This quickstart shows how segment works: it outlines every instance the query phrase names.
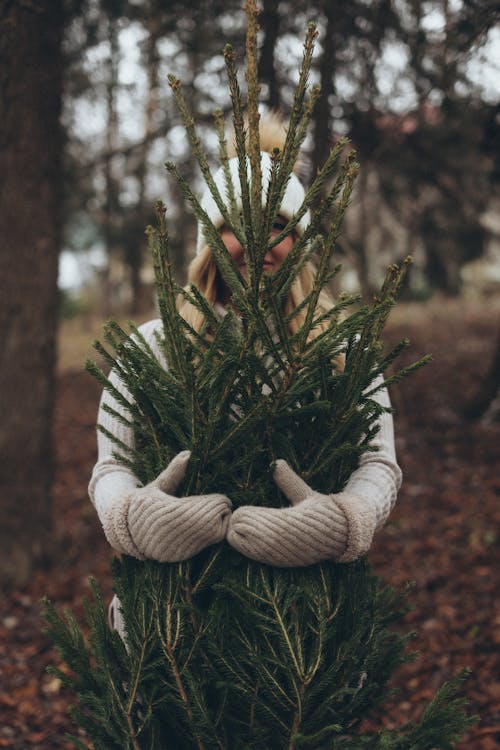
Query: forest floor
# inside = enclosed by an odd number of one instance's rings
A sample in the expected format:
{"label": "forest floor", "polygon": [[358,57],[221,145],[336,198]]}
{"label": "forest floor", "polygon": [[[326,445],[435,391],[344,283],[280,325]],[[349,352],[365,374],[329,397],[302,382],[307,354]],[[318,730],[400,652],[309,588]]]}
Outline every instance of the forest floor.
{"label": "forest floor", "polygon": [[[418,717],[438,686],[467,667],[472,672],[464,687],[470,711],[481,718],[457,746],[460,750],[493,750],[500,747],[500,602],[499,581],[500,475],[499,468],[500,418],[498,413],[469,425],[460,418],[460,407],[475,391],[493,354],[498,322],[490,307],[441,302],[425,306],[399,304],[387,329],[388,343],[409,335],[412,345],[399,360],[401,366],[430,351],[435,361],[392,390],[399,459],[406,477],[390,522],[378,535],[369,557],[376,572],[385,582],[398,586],[414,580],[410,601],[412,608],[398,628],[417,633],[411,645],[421,653],[418,660],[397,670],[390,684],[399,691],[396,698],[382,706],[368,726],[393,728]],[[42,631],[40,598],[45,594],[61,609],[68,607],[83,622],[82,599],[89,594],[88,576],[96,577],[107,600],[111,595],[109,565],[112,556],[87,495],[87,483],[95,458],[95,422],[99,388],[89,375],[64,366],[59,373],[55,427],[57,463],[54,491],[57,554],[52,569],[38,572],[28,586],[0,600],[0,748],[51,750],[73,747],[64,737],[65,731],[76,731],[66,711],[73,698],[56,678],[46,673],[47,664],[60,665],[60,659]],[[74,346],[75,336],[70,332],[64,345]]]}

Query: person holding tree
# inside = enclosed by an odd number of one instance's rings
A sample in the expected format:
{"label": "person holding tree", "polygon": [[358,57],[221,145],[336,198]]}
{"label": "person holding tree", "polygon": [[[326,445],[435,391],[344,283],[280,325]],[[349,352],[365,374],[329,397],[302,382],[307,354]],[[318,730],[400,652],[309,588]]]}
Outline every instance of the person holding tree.
{"label": "person holding tree", "polygon": [[346,138],[336,142],[306,191],[294,171],[320,87],[307,85],[317,31],[311,22],[307,29],[301,70],[286,128],[274,118],[259,118],[257,3],[247,0],[247,97],[244,105],[232,45],[223,48],[233,112],[235,157],[228,153],[223,112],[215,112],[221,167],[213,176],[178,77],[168,76],[186,131],[207,187],[201,203],[173,162],[165,163],[198,219],[197,253],[189,268],[189,285],[183,288],[174,280],[165,204],[156,202],[157,226],[146,228],[157,282],[159,318],[127,332],[115,320],[105,324],[104,337],[112,352],[96,341],[95,348],[111,367],[109,378],[94,362],[86,366],[104,387],[99,412],[99,456],[88,488],[110,545],[123,556],[112,561],[114,596],[108,617],[96,582],[91,582],[95,605],[86,606],[90,633],[88,644],[70,613],[63,618],[46,602],[46,619],[72,674],[55,671],[78,695],[82,709],[74,714],[97,748],[201,750],[322,749],[337,747],[447,747],[470,722],[457,696],[461,678],[442,686],[418,723],[367,735],[362,722],[387,694],[386,685],[395,666],[405,661],[406,638],[387,629],[404,611],[403,596],[376,581],[364,556],[395,502],[400,483],[387,386],[423,365],[428,357],[382,378],[407,343],[406,339],[387,352],[380,338],[408,264],[390,267],[374,300],[346,314],[354,299],[343,295],[334,303],[326,289],[338,269],[330,264],[359,166]]}
{"label": "person holding tree", "polygon": [[[230,545],[248,558],[277,567],[307,566],[326,560],[351,563],[369,551],[374,533],[384,524],[395,502],[402,475],[396,460],[392,417],[387,389],[381,387],[373,397],[383,407],[373,445],[377,449],[362,453],[358,466],[341,492],[330,494],[317,492],[295,473],[286,461],[276,460],[273,480],[291,504],[287,508],[243,506],[233,511],[230,498],[216,493],[178,498],[176,491],[184,476],[190,457],[190,451],[180,452],[153,482],[141,488],[134,474],[113,455],[117,442],[131,447],[134,439],[123,408],[107,390],[102,395],[98,419],[103,430],[98,435],[98,457],[89,486],[89,493],[109,542],[116,551],[141,559],[174,562],[189,559],[205,548],[226,539]],[[221,317],[234,304],[216,264],[203,227],[199,224],[195,257],[189,266],[189,280]],[[241,244],[228,226],[207,187],[201,202],[213,225],[219,229],[223,242],[242,277],[246,280],[246,257]],[[282,145],[287,130],[275,116],[266,116],[261,123],[260,136],[263,204],[271,172],[271,152]],[[276,237],[299,211],[306,193],[295,172],[288,182],[270,238]],[[307,229],[308,212],[296,223],[295,230],[266,252],[263,261],[263,274],[274,274],[291,251],[295,241]],[[285,313],[297,309],[311,290],[314,279],[314,267],[308,262],[292,284],[285,307]],[[201,331],[205,323],[203,313],[187,300],[178,301],[180,314],[195,331]],[[144,324],[138,329],[159,360],[163,357],[157,341],[162,325],[159,319]],[[318,301],[318,315],[332,307],[333,301],[323,289]],[[221,195],[227,194],[223,167],[213,177]],[[110,382],[130,401],[130,395],[116,374],[111,371]],[[238,185],[238,160],[235,156],[228,161],[233,184]],[[300,328],[302,321],[300,313],[291,319],[290,336]],[[119,613],[115,599],[111,608],[112,620],[118,627]],[[241,197],[236,189],[235,200],[241,209]],[[319,335],[320,324],[311,335]]]}

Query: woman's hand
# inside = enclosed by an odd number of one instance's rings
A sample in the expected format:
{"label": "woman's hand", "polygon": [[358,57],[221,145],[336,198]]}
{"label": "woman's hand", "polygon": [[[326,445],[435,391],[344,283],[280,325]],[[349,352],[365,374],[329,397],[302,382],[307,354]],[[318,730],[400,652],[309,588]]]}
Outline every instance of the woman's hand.
{"label": "woman's hand", "polygon": [[286,461],[277,460],[273,479],[292,504],[290,508],[273,508],[246,506],[237,509],[231,516],[228,527],[227,540],[236,549],[249,558],[278,567],[293,567],[306,566],[326,560],[345,562],[352,561],[369,550],[375,524],[371,512],[360,499],[345,494],[327,495],[314,491],[291,468]]}
{"label": "woman's hand", "polygon": [[179,562],[190,558],[206,547],[221,541],[226,535],[232,504],[228,498],[219,494],[211,494],[178,498],[173,495],[185,475],[190,456],[190,451],[184,451],[175,456],[164,471],[150,484],[127,493],[111,506],[104,525],[106,536],[114,548],[140,559],[152,559],[162,562]]}

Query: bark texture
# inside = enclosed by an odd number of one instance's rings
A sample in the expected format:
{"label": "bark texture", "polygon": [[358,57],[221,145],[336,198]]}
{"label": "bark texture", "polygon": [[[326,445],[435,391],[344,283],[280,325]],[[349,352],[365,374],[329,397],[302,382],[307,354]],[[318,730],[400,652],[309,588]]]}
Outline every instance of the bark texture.
{"label": "bark texture", "polygon": [[336,63],[335,54],[335,27],[338,12],[336,0],[324,0],[322,5],[325,21],[325,29],[322,41],[323,49],[319,64],[321,91],[321,96],[316,104],[313,116],[314,126],[314,147],[312,157],[311,181],[327,157],[330,147],[331,107],[331,98],[334,92],[334,76]]}
{"label": "bark texture", "polygon": [[50,551],[51,525],[50,490],[53,460],[51,430],[54,394],[54,373],[57,308],[57,269],[59,244],[60,166],[61,141],[59,125],[62,79],[61,40],[63,17],[60,0],[38,0],[34,3],[0,1],[0,173],[3,179],[0,194],[0,328],[3,340],[0,375],[0,585],[20,585],[28,580],[35,566],[46,560]]}
{"label": "bark texture", "polygon": [[281,105],[280,89],[278,79],[275,61],[275,51],[280,29],[279,0],[264,0],[262,11],[259,18],[259,22],[263,30],[264,36],[259,62],[259,79],[268,84],[268,90],[267,103],[270,108],[278,110]]}

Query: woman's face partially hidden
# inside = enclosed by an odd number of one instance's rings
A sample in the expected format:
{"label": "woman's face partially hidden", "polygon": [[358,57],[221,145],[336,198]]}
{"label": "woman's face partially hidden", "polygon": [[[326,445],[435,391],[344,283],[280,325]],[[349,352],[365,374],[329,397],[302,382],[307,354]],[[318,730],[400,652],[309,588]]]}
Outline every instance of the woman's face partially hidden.
{"label": "woman's face partially hidden", "polygon": [[[295,236],[293,233],[286,237],[277,245],[267,252],[264,258],[263,269],[264,273],[275,273],[292,248],[295,241]],[[221,238],[243,277],[247,279],[247,272],[243,248],[231,230],[226,227],[222,227],[221,232]],[[273,226],[271,237],[277,236],[284,228],[288,222],[284,217],[278,216]]]}

